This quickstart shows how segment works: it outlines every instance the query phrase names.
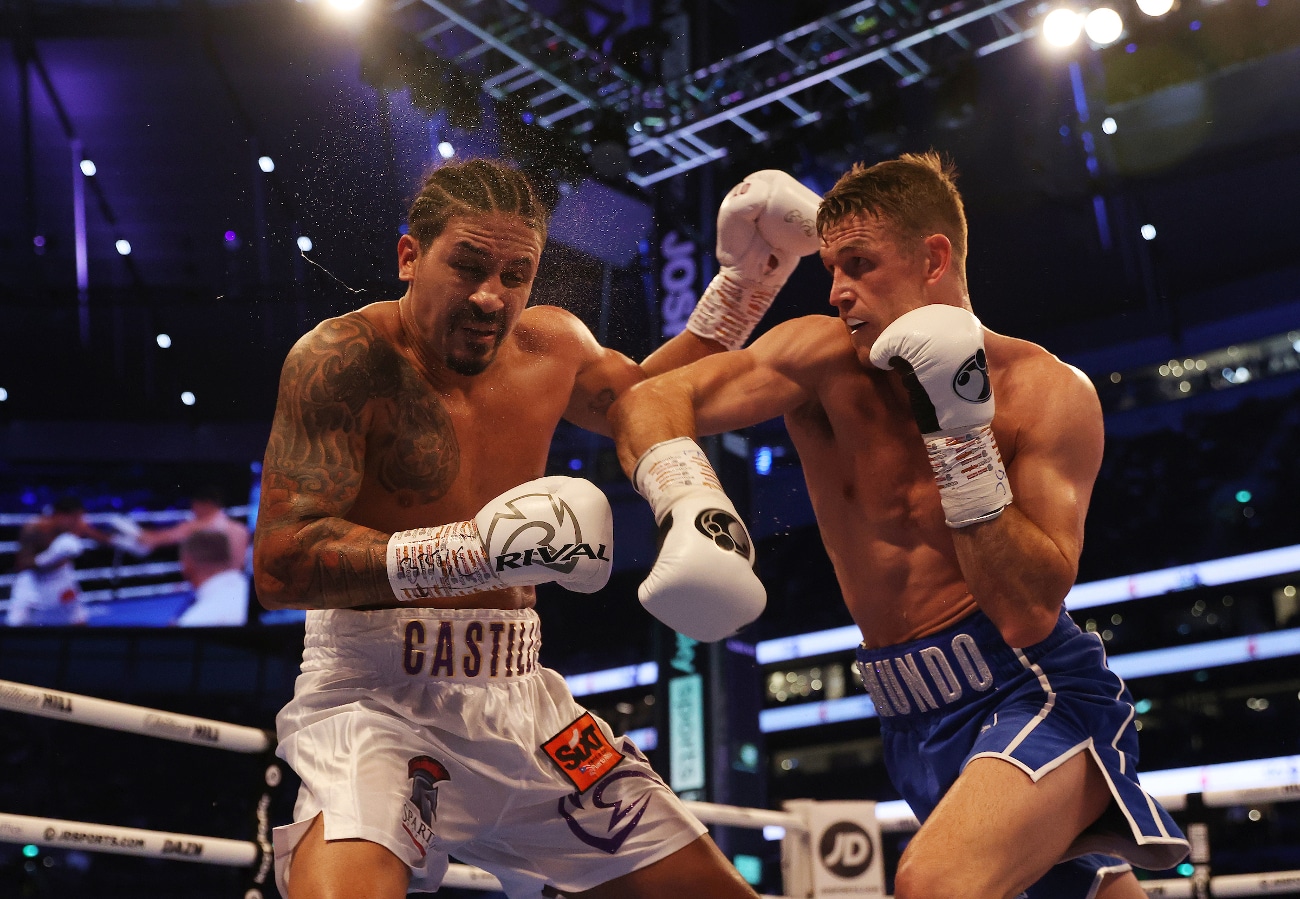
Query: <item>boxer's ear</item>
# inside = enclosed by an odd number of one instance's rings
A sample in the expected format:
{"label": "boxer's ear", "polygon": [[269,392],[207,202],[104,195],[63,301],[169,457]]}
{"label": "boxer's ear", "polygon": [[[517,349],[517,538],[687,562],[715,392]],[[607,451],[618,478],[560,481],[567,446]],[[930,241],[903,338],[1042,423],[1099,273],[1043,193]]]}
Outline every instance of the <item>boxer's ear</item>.
{"label": "boxer's ear", "polygon": [[404,234],[399,239],[397,247],[399,270],[399,279],[403,281],[413,281],[415,265],[421,256],[422,248],[418,241],[409,234]]}

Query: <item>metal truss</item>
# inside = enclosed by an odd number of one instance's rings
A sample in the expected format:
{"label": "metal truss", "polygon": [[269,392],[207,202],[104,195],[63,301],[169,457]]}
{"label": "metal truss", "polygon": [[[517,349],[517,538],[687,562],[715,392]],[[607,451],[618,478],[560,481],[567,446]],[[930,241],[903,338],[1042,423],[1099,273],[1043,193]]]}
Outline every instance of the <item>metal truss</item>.
{"label": "metal truss", "polygon": [[633,183],[645,187],[727,156],[728,146],[740,141],[756,143],[873,99],[873,88],[888,82],[902,87],[941,72],[955,58],[976,58],[1019,43],[1034,34],[1035,0],[961,0],[943,5],[918,6],[913,0],[864,0],[664,85],[648,85],[521,0],[398,0],[399,23],[429,48],[482,78],[485,91],[497,99],[510,98],[541,125],[581,137],[590,132],[600,116],[613,114],[627,129]]}
{"label": "metal truss", "polygon": [[482,79],[484,91],[498,100],[513,98],[522,111],[530,112],[539,125],[580,135],[590,131],[600,112],[607,109],[625,109],[633,92],[641,88],[637,79],[559,24],[547,18],[521,0],[399,0],[394,5],[397,23],[431,50]]}

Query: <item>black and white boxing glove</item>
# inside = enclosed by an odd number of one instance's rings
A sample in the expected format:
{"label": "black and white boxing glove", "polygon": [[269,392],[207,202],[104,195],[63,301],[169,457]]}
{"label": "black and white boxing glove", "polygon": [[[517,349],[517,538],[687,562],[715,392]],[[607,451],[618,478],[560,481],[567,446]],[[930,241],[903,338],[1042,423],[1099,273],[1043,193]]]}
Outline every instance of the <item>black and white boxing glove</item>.
{"label": "black and white boxing glove", "polygon": [[701,448],[691,439],[683,437],[656,444],[640,457],[632,474],[635,488],[649,501],[659,527],[659,552],[651,571],[638,590],[640,602],[652,615],[677,632],[706,643],[725,638],[756,619],[765,607],[767,593],[753,569],[755,558],[754,544]]}
{"label": "black and white boxing glove", "polygon": [[997,518],[1014,497],[991,427],[996,408],[985,355],[982,325],[972,313],[961,307],[933,304],[905,313],[885,328],[870,350],[870,360],[877,368],[898,370],[909,393],[913,412],[924,438],[948,526],[958,528]]}
{"label": "black and white boxing glove", "polygon": [[387,567],[390,584],[399,602],[460,595],[488,590],[555,582],[574,592],[593,593],[607,584],[612,568],[612,512],[603,491],[584,479],[554,476],[533,480],[506,491],[486,504],[473,520],[396,532],[390,538],[387,549]]}
{"label": "black and white boxing glove", "polygon": [[718,213],[716,257],[721,267],[695,306],[686,329],[699,336],[719,342],[728,349],[741,348],[803,256],[816,252],[820,244],[816,229],[816,215],[821,198],[790,175],[778,170],[763,170],[750,175],[732,189],[723,200]]}
{"label": "black and white boxing glove", "polygon": [[34,561],[39,568],[52,568],[71,560],[81,555],[84,550],[84,545],[81,538],[72,532],[64,532],[57,535],[45,550],[35,556]]}

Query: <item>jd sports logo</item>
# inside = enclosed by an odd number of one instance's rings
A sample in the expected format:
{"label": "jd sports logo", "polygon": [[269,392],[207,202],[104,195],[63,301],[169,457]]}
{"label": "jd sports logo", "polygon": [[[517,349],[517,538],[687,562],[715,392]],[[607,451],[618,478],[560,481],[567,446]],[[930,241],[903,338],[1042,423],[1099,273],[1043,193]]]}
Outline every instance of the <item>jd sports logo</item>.
{"label": "jd sports logo", "polygon": [[742,524],[732,515],[722,509],[705,509],[695,518],[695,526],[703,534],[710,539],[721,549],[728,552],[735,552],[748,560],[751,556],[751,547],[749,537]]}
{"label": "jd sports logo", "polygon": [[955,375],[952,384],[954,392],[962,399],[974,403],[983,403],[991,398],[991,387],[988,376],[985,351],[980,349],[962,364]]}
{"label": "jd sports logo", "polygon": [[828,827],[824,832],[819,842],[819,852],[822,863],[832,874],[845,879],[856,878],[866,871],[873,859],[874,848],[870,837],[864,829],[850,821],[840,821]]}

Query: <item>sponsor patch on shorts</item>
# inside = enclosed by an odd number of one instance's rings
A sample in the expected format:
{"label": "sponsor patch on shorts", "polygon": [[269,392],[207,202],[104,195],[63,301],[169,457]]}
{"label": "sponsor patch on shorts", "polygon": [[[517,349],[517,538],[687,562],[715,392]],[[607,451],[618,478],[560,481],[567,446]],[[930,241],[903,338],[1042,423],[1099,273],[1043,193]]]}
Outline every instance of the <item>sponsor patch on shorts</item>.
{"label": "sponsor patch on shorts", "polygon": [[610,744],[596,723],[592,715],[588,712],[569,724],[559,733],[544,743],[541,747],[549,757],[572,782],[579,792],[584,792],[626,757]]}

